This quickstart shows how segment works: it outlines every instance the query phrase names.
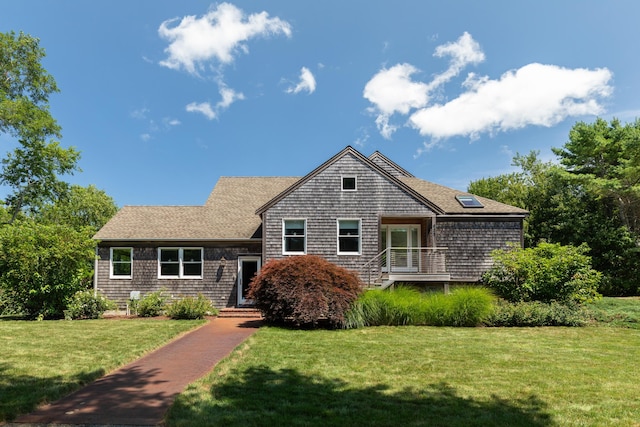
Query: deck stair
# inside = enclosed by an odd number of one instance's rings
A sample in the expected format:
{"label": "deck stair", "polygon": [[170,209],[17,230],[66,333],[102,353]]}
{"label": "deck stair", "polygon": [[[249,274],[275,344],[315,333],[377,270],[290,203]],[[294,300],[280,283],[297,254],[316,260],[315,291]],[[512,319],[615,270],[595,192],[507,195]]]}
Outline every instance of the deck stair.
{"label": "deck stair", "polygon": [[261,319],[262,315],[260,311],[252,307],[228,307],[226,308],[220,309],[218,317],[223,318],[240,318]]}

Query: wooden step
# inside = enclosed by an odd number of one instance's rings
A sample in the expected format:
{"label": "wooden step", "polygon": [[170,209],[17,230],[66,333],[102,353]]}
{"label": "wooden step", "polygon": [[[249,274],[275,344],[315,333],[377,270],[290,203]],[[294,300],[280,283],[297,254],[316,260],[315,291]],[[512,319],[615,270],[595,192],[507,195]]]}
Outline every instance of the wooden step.
{"label": "wooden step", "polygon": [[255,319],[262,318],[262,315],[260,311],[254,308],[236,307],[229,307],[227,308],[220,309],[218,317],[224,318],[222,317],[231,318],[229,317],[237,318],[251,318]]}

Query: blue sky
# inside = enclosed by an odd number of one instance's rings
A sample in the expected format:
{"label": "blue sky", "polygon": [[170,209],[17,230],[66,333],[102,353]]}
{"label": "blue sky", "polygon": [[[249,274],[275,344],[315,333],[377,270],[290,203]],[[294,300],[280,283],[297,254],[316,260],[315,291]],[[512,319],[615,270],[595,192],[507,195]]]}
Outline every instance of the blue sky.
{"label": "blue sky", "polygon": [[[99,2],[74,0],[4,1],[0,6],[0,31],[25,31],[39,38],[47,53],[43,66],[54,76],[62,92],[50,98],[51,112],[63,129],[62,146],[74,146],[81,152],[80,171],[67,181],[81,185],[95,184],[122,205],[202,205],[220,176],[303,176],[349,144],[366,155],[378,150],[420,178],[463,190],[472,180],[508,172],[513,154],[539,150],[544,159],[553,159],[550,148],[563,146],[575,121],[593,121],[597,116],[631,121],[640,116],[640,25],[640,1],[614,1],[386,1],[364,0],[340,1],[239,1],[227,2],[146,0]],[[6,135],[0,137],[1,150],[12,150],[16,143]]]}

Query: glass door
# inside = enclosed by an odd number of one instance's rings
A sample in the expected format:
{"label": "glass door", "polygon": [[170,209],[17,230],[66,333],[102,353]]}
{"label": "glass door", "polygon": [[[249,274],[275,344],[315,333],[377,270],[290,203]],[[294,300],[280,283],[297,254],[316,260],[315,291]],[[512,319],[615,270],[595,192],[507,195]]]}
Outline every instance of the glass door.
{"label": "glass door", "polygon": [[258,256],[242,256],[238,258],[238,286],[237,305],[250,304],[253,302],[247,299],[247,294],[250,282],[260,269],[261,265],[261,258]]}
{"label": "glass door", "polygon": [[397,272],[417,272],[419,268],[419,260],[420,234],[418,225],[390,225],[382,227],[381,243],[388,249],[389,259],[385,261],[386,271]]}

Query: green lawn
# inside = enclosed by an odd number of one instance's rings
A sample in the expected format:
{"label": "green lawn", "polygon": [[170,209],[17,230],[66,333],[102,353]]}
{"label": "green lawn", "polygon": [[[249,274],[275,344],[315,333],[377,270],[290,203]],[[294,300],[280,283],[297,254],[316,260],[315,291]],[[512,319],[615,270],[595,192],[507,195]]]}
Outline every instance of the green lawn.
{"label": "green lawn", "polygon": [[[365,426],[488,426],[640,426],[640,331],[637,327],[640,316],[640,299],[604,299],[589,309],[598,311],[601,324],[579,328],[482,328],[380,327],[333,331],[322,330],[304,331],[267,327],[259,331],[203,379],[191,385],[177,400],[167,419],[168,426],[261,426]],[[39,403],[52,400],[128,362],[202,322],[136,319],[130,320],[60,321],[0,321],[0,422],[31,410]]]}
{"label": "green lawn", "polygon": [[210,375],[190,386],[178,399],[170,412],[167,425],[172,426],[396,426],[639,426],[640,413],[640,331],[628,328],[587,327],[579,328],[449,328],[427,327],[377,327],[344,331],[299,331],[269,327],[262,329],[215,369]]}
{"label": "green lawn", "polygon": [[157,347],[179,334],[203,323],[203,321],[181,321],[140,319],[124,320],[42,321],[18,321],[0,320],[0,422],[13,418],[19,414],[26,413],[35,408],[38,404],[54,400],[122,365],[131,361]]}
{"label": "green lawn", "polygon": [[589,304],[588,307],[593,316],[601,325],[606,324],[612,326],[619,326],[640,329],[640,297],[628,297],[624,298],[604,298],[592,304]]}

